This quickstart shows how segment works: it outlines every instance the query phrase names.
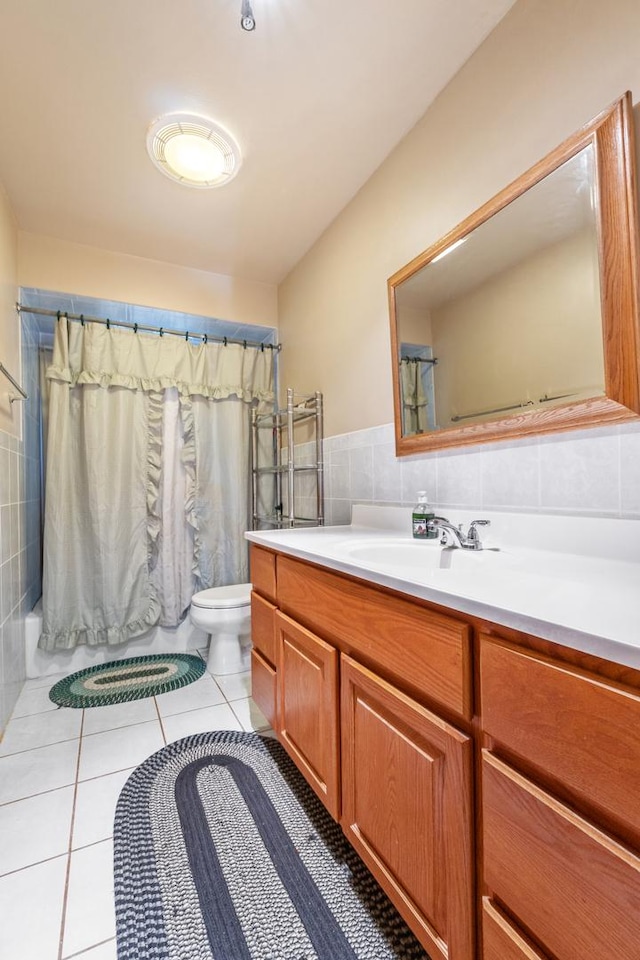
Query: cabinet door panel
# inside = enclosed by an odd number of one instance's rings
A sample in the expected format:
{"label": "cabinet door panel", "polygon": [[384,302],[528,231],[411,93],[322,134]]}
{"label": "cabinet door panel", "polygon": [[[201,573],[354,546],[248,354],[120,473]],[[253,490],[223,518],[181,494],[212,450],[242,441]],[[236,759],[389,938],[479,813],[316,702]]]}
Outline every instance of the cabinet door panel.
{"label": "cabinet door panel", "polygon": [[341,658],[342,710],[343,829],[404,917],[433,957],[466,960],[473,959],[472,846],[471,835],[471,744],[470,739],[345,655]]}
{"label": "cabinet door panel", "polygon": [[632,691],[611,685],[589,674],[483,636],[481,652],[481,677],[483,729],[500,743],[541,768],[640,835],[640,697]]}
{"label": "cabinet door panel", "polygon": [[276,608],[253,591],[251,598],[251,626],[252,644],[272,666],[277,667],[277,647],[275,613],[276,615]]}
{"label": "cabinet door panel", "polygon": [[279,641],[278,672],[279,737],[287,751],[334,818],[338,819],[340,806],[339,777],[338,688],[338,654],[335,649],[279,612],[275,616]]}
{"label": "cabinet door panel", "polygon": [[250,550],[250,575],[253,588],[262,595],[275,602],[276,598],[276,554],[251,543]]}
{"label": "cabinet door panel", "polygon": [[534,948],[514,926],[488,899],[484,897],[483,906],[483,960],[549,960],[538,949]]}
{"label": "cabinet door panel", "polygon": [[251,650],[251,683],[252,697],[267,719],[273,729],[277,731],[277,705],[276,672],[273,668],[256,650]]}
{"label": "cabinet door panel", "polygon": [[489,889],[556,960],[600,960],[611,957],[640,960],[640,858],[491,754],[484,751],[483,756],[483,826],[484,878]]}

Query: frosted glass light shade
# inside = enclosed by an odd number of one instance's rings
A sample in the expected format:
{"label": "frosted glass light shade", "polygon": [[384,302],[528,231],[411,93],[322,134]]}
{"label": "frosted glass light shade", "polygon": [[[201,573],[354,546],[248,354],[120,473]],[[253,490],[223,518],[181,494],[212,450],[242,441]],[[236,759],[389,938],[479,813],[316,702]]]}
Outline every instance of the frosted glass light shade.
{"label": "frosted glass light shade", "polygon": [[154,164],[168,177],[189,186],[207,188],[220,186],[230,181],[238,172],[241,162],[240,150],[230,134],[212,121],[202,117],[184,114],[175,114],[160,118],[151,125],[147,137],[147,149]]}

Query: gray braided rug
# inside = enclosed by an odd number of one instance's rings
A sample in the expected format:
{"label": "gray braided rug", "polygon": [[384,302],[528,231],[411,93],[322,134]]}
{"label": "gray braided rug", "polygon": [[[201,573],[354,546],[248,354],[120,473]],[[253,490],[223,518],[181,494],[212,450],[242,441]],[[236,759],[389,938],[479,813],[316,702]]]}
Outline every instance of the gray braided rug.
{"label": "gray braided rug", "polygon": [[196,734],[161,749],[133,772],[119,797],[114,824],[114,865],[118,960],[327,960],[425,960],[426,955],[379,886],[277,742],[257,734],[226,732]]}

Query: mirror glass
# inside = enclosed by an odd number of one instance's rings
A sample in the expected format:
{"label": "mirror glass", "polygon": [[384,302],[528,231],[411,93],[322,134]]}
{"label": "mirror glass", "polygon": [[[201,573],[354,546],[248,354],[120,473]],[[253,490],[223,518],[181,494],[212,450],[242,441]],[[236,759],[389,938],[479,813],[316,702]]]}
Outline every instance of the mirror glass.
{"label": "mirror glass", "polygon": [[[575,426],[590,422],[585,406],[602,401],[593,413],[599,423],[613,389],[606,367],[616,360],[605,345],[608,334],[629,336],[619,325],[630,324],[637,380],[637,302],[635,276],[619,279],[620,266],[601,253],[613,225],[603,215],[603,200],[616,194],[623,218],[633,198],[633,180],[620,184],[612,157],[600,151],[598,117],[592,128],[574,138],[512,187],[389,280],[396,401],[396,434],[399,453]],[[628,317],[612,317],[606,293],[613,281],[630,287],[632,303],[626,303]],[[608,418],[623,419],[636,412],[626,409]],[[632,232],[620,241],[633,245],[636,234]],[[630,121],[623,110],[618,110],[620,125]],[[622,259],[629,261],[631,250]]]}

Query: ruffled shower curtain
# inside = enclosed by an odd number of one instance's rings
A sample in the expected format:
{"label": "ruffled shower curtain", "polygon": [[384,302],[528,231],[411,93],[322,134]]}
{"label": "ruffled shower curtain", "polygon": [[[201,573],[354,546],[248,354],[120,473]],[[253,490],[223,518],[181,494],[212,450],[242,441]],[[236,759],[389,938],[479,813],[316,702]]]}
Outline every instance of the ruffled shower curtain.
{"label": "ruffled shower curtain", "polygon": [[94,324],[81,325],[62,317],[57,323],[52,364],[46,372],[50,387],[44,542],[43,599],[43,631],[39,645],[46,649],[120,643],[143,633],[156,624],[175,625],[184,614],[194,590],[246,580],[248,575],[243,531],[248,527],[249,440],[249,403],[273,403],[273,353],[235,345],[193,344],[174,337],[151,336]]}
{"label": "ruffled shower curtain", "polygon": [[402,358],[400,362],[400,374],[402,399],[403,405],[402,409],[403,435],[411,435],[424,432],[427,428],[427,411],[428,401],[424,391],[421,367],[420,363],[411,358]]}

